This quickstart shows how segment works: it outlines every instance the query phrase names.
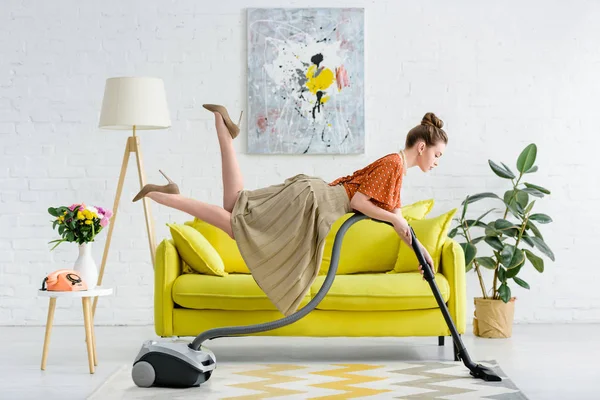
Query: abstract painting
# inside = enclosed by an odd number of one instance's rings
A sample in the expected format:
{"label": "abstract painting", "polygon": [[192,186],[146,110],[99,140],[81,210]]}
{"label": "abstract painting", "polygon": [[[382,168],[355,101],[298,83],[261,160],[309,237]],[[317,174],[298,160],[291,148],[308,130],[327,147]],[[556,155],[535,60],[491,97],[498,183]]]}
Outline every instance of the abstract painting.
{"label": "abstract painting", "polygon": [[248,53],[248,152],[264,154],[355,154],[364,153],[365,130],[364,101],[364,8],[250,8],[247,15]]}

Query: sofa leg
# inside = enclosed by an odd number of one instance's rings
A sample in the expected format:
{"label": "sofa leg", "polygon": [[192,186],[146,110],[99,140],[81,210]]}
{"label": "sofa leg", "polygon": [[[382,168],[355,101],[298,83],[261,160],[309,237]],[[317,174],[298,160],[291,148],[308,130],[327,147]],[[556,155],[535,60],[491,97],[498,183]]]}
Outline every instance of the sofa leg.
{"label": "sofa leg", "polygon": [[438,336],[438,345],[440,346],[444,346],[445,342],[445,336]]}

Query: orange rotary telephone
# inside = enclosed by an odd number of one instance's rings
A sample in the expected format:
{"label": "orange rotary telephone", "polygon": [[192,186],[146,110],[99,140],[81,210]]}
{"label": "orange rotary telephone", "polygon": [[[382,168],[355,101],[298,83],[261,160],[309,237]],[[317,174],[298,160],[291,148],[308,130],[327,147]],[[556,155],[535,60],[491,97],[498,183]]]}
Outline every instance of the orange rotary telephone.
{"label": "orange rotary telephone", "polygon": [[82,291],[87,290],[87,285],[76,271],[65,269],[60,269],[49,274],[43,281],[41,290],[54,291]]}

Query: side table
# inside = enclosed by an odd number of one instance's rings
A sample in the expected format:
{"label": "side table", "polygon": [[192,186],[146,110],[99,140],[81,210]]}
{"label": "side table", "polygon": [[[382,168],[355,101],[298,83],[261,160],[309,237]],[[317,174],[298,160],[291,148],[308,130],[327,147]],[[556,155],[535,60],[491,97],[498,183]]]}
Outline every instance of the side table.
{"label": "side table", "polygon": [[45,335],[41,365],[41,369],[45,371],[51,331],[52,327],[56,302],[57,298],[82,298],[82,302],[88,359],[90,374],[94,374],[97,362],[94,326],[91,304],[91,298],[110,295],[113,293],[113,289],[96,286],[94,289],[82,291],[56,291],[38,290],[38,295],[44,297],[49,297],[49,304]]}

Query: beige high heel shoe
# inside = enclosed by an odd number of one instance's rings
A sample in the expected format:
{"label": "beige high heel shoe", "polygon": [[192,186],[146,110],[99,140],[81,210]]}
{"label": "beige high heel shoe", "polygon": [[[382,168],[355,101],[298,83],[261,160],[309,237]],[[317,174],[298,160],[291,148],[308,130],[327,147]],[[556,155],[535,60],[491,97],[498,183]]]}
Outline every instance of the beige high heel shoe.
{"label": "beige high heel shoe", "polygon": [[165,185],[146,184],[141,190],[133,199],[132,201],[135,202],[146,196],[148,193],[156,191],[157,192],[172,194],[180,194],[179,189],[177,185],[168,177],[160,170],[158,171],[166,178],[169,183]]}
{"label": "beige high heel shoe", "polygon": [[203,104],[203,107],[208,110],[214,112],[218,112],[222,116],[226,126],[227,127],[232,138],[236,138],[240,132],[239,126],[241,122],[243,111],[240,114],[239,120],[237,125],[233,123],[225,107],[220,105],[210,104]]}

